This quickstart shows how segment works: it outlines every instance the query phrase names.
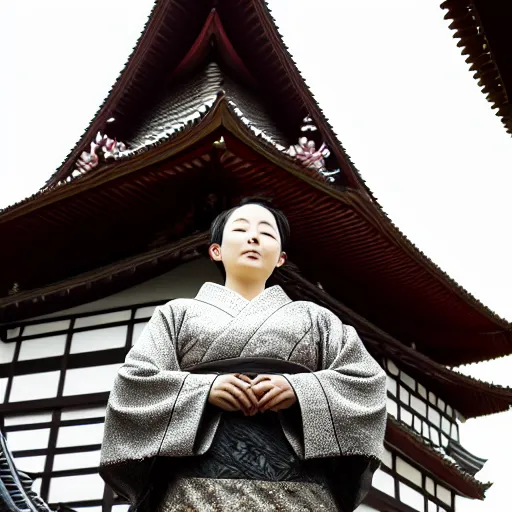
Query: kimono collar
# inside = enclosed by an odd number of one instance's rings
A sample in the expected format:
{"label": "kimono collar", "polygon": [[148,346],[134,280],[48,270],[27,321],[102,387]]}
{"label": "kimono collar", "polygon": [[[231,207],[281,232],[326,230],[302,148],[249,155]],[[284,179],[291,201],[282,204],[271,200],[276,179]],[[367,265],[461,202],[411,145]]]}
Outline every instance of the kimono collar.
{"label": "kimono collar", "polygon": [[292,301],[278,284],[265,289],[256,297],[250,301],[246,299],[236,292],[222,285],[210,282],[205,282],[194,299],[208,303],[221,309],[232,316],[236,316],[245,308],[249,305],[253,306],[257,306],[260,310],[266,307],[277,308]]}

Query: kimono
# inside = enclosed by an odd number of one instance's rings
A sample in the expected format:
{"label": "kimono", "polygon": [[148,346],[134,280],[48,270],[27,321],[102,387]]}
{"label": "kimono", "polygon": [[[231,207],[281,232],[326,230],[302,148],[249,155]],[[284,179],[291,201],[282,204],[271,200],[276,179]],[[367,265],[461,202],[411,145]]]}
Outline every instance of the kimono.
{"label": "kimono", "polygon": [[[206,282],[194,299],[175,299],[157,308],[117,375],[108,403],[101,457],[100,474],[111,487],[134,505],[133,510],[157,510],[163,512],[174,510],[354,510],[368,491],[381,455],[386,421],[386,374],[364,347],[355,330],[325,308],[309,301],[292,301],[280,286],[272,286],[250,301],[224,286]],[[288,409],[245,417],[240,413],[223,411],[207,403],[210,389],[217,375],[225,373],[279,373],[286,377],[295,391],[297,402]]]}

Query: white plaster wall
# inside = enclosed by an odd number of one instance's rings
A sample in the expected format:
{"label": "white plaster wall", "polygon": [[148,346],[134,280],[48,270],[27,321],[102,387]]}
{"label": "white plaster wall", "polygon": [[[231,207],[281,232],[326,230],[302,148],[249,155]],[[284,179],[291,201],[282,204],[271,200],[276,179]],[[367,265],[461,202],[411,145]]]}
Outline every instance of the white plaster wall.
{"label": "white plaster wall", "polygon": [[182,297],[194,297],[204,282],[209,281],[223,284],[221,275],[214,264],[208,258],[199,258],[160,276],[120,292],[98,300],[75,307],[35,318],[49,318],[63,315],[89,312],[119,307],[128,306],[135,304]]}
{"label": "white plaster wall", "polygon": [[374,508],[364,504],[362,504],[357,508],[355,512],[379,512],[378,510]]}
{"label": "white plaster wall", "polygon": [[[39,319],[91,312],[149,302],[162,301],[182,297],[194,297],[205,282],[210,281],[222,284],[222,278],[215,265],[208,258],[200,258],[138,285],[95,301],[34,318]],[[119,365],[108,365],[91,368],[81,368],[67,371],[64,391],[64,395],[80,394],[86,385],[88,392],[109,391]],[[15,376],[10,401],[19,401],[55,397],[60,372],[55,371],[50,373]],[[109,328],[74,334],[70,353],[76,353],[124,346],[126,338],[126,326]],[[62,355],[65,342],[65,335],[53,336],[50,331],[46,337],[23,341],[19,359],[23,360]],[[76,323],[76,327],[85,327],[92,323],[97,324],[107,321],[129,320],[129,312],[122,311],[113,314],[79,318]],[[31,334],[69,327],[69,321],[29,326]],[[15,344],[0,343],[0,363],[12,361]],[[4,399],[7,379],[0,379],[0,404]],[[145,323],[135,325],[134,340],[136,340]],[[143,313],[149,317],[153,308],[148,308]]]}

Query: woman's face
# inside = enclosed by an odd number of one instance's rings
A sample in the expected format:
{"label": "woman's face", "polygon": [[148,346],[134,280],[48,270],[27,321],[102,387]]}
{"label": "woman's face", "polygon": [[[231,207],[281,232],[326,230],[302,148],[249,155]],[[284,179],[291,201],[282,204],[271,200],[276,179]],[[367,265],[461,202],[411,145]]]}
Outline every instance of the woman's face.
{"label": "woman's face", "polygon": [[236,209],[227,220],[223,233],[222,245],[214,244],[210,247],[210,256],[216,261],[222,261],[227,275],[244,279],[260,279],[266,281],[275,269],[285,263],[286,256],[281,250],[281,241],[275,218],[271,212],[262,206],[249,204]]}

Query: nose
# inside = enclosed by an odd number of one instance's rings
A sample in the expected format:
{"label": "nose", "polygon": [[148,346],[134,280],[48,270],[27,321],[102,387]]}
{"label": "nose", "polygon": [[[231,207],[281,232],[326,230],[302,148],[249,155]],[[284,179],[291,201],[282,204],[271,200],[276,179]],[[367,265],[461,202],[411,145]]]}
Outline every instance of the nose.
{"label": "nose", "polygon": [[249,244],[253,244],[254,243],[259,244],[259,235],[255,234],[250,234],[249,237],[248,242]]}

